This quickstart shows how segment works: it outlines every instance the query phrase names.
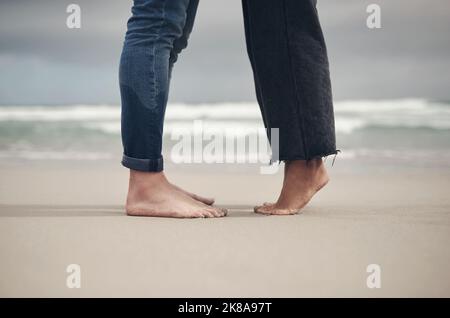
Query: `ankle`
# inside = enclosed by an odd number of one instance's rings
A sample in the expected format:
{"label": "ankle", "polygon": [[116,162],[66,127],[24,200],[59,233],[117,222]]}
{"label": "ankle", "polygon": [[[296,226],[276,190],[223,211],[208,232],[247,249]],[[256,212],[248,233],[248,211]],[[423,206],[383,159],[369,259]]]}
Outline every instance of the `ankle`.
{"label": "ankle", "polygon": [[129,191],[135,191],[146,190],[150,188],[152,189],[156,189],[163,186],[168,184],[168,180],[165,176],[164,172],[145,172],[133,170],[130,169],[129,184]]}
{"label": "ankle", "polygon": [[163,171],[157,172],[147,172],[135,170],[130,169],[130,173],[129,178],[130,176],[130,181],[134,182],[139,183],[143,182],[148,184],[149,183],[153,182],[158,183],[158,182],[167,181],[167,180]]}
{"label": "ankle", "polygon": [[307,160],[298,160],[286,161],[286,168],[287,170],[310,171],[314,171],[319,170],[324,168],[323,160],[320,158],[313,158],[315,159]]}
{"label": "ankle", "polygon": [[321,158],[317,158],[308,161],[302,160],[290,161],[287,165],[285,172],[285,182],[294,183],[299,182],[306,183],[311,182],[312,187],[317,183],[321,183],[328,182],[329,178],[326,168]]}

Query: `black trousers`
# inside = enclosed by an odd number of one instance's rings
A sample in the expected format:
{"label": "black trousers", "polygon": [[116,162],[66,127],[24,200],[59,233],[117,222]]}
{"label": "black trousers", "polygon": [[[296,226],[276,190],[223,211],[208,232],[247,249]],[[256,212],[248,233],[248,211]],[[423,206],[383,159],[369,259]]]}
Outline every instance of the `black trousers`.
{"label": "black trousers", "polygon": [[333,105],[327,51],[316,8],[316,0],[242,0],[247,49],[253,71],[257,98],[269,139],[271,128],[279,128],[279,152],[277,160],[308,160],[337,153],[336,148]]}

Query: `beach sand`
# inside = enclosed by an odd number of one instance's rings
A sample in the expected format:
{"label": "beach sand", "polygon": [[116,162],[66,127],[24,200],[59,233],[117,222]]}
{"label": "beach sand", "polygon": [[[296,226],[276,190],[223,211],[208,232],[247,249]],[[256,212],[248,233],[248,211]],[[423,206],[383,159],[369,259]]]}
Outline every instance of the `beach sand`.
{"label": "beach sand", "polygon": [[[450,296],[450,171],[427,168],[343,168],[339,161],[330,170],[331,182],[299,216],[270,217],[253,214],[253,204],[276,198],[282,174],[270,175],[230,170],[225,167],[204,168],[167,169],[169,178],[183,187],[202,194],[216,197],[218,205],[228,207],[230,212],[227,218],[178,220],[174,219],[126,217],[123,208],[127,184],[127,171],[118,165],[80,162],[47,164],[37,162],[0,165],[0,297],[304,297],[324,296],[337,297],[413,297]],[[366,284],[368,264],[379,264],[381,269],[381,289],[369,289]],[[81,289],[71,289],[66,286],[68,264],[79,264],[81,268]]]}

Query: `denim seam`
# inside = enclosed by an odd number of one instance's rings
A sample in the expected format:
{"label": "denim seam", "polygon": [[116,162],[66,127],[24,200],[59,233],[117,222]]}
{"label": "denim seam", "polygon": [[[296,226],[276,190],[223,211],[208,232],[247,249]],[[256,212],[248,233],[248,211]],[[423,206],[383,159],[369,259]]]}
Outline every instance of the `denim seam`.
{"label": "denim seam", "polygon": [[293,66],[291,52],[291,48],[289,36],[289,31],[287,19],[287,15],[286,0],[283,0],[283,15],[285,26],[285,32],[286,42],[288,53],[289,66],[289,71],[292,82],[293,80],[296,101],[298,109],[300,113],[300,118],[299,122],[300,126],[300,130],[302,135],[302,140],[305,156],[308,159],[308,152],[306,139],[304,127],[304,120],[302,114],[302,109],[301,102],[298,90],[298,84],[293,73]]}
{"label": "denim seam", "polygon": [[[161,31],[165,21],[166,7],[167,1],[163,0],[162,11],[162,18],[161,22],[158,26],[157,32],[157,36],[155,40],[155,43],[153,47],[153,57],[152,70],[155,77],[156,77],[156,58],[158,42],[161,38]],[[154,88],[153,103],[156,104],[156,100],[159,93],[158,81],[156,79],[154,82]]]}

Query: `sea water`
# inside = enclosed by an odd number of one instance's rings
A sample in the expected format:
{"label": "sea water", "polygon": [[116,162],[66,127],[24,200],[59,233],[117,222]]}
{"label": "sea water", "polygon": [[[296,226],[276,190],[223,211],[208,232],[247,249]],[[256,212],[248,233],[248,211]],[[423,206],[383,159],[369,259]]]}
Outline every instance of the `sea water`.
{"label": "sea water", "polygon": [[[397,164],[414,164],[440,166],[450,166],[450,102],[411,98],[392,100],[366,100],[336,101],[334,107],[337,138],[337,148],[342,151],[339,155],[339,160],[356,161],[387,162]],[[120,105],[5,105],[0,107],[0,161],[21,160],[119,160],[122,151],[120,137]],[[226,131],[239,137],[244,130],[263,128],[260,112],[257,104],[252,102],[236,103],[194,104],[171,103],[167,107],[164,131],[164,154],[170,161],[169,151],[174,142],[172,132],[178,129],[191,130],[195,120],[201,120],[205,133],[217,131]]]}

